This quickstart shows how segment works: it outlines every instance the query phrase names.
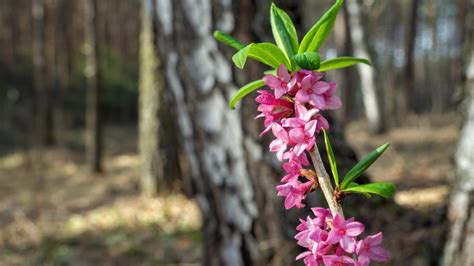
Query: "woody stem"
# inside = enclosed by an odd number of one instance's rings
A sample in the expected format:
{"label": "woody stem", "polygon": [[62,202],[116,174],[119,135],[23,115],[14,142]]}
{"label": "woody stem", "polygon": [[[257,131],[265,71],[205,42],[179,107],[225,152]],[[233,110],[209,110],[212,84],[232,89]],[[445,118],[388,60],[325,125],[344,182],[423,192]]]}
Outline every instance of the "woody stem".
{"label": "woody stem", "polygon": [[343,211],[341,205],[337,201],[334,194],[334,189],[331,183],[331,181],[322,161],[318,148],[315,144],[314,149],[310,154],[312,161],[316,171],[319,184],[326,200],[331,211],[333,215],[339,214],[342,217],[344,217]]}

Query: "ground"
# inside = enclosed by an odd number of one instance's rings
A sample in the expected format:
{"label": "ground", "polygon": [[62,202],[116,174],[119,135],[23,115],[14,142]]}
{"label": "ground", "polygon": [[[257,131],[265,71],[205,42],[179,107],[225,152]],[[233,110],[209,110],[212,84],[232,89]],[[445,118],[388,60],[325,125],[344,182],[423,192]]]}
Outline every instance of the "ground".
{"label": "ground", "polygon": [[[0,157],[0,265],[198,265],[200,261],[200,221],[199,210],[193,201],[176,192],[162,192],[159,197],[152,199],[142,198],[138,193],[139,159],[136,153],[136,133],[132,129],[116,129],[107,130],[105,173],[101,175],[89,175],[84,167],[81,149],[67,141],[63,148],[28,149],[4,151]],[[350,124],[346,133],[347,139],[360,156],[384,142],[392,142],[391,148],[368,172],[374,180],[395,182],[398,188],[394,203],[376,211],[368,210],[364,217],[372,217],[370,230],[384,228],[387,247],[393,255],[392,265],[428,265],[432,252],[439,250],[446,227],[443,218],[449,187],[449,178],[452,174],[452,156],[458,135],[457,124],[440,123],[450,118],[422,118],[409,120],[400,128],[376,137],[367,135],[363,121]]]}

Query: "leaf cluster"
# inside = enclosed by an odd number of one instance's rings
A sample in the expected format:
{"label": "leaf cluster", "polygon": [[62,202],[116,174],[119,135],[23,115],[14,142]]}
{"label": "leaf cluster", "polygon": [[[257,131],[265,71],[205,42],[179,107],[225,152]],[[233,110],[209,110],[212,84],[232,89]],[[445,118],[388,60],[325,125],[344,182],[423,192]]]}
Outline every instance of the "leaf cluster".
{"label": "leaf cluster", "polygon": [[[323,15],[311,28],[303,37],[300,43],[294,24],[288,14],[274,4],[271,5],[270,14],[270,19],[272,31],[275,43],[255,43],[245,44],[233,37],[220,31],[214,32],[214,37],[219,41],[237,50],[232,59],[236,67],[243,69],[248,58],[256,60],[268,66],[273,70],[277,69],[282,64],[291,72],[303,69],[323,72],[335,69],[348,67],[357,63],[362,63],[370,65],[370,63],[367,59],[348,57],[339,57],[327,60],[321,62],[320,54],[317,52],[329,35],[333,27],[338,13],[343,3],[343,0],[336,0],[332,7],[326,11]],[[265,86],[263,82],[254,81],[242,87],[232,98],[230,102],[230,107],[234,108],[235,104],[244,97],[260,87]]]}

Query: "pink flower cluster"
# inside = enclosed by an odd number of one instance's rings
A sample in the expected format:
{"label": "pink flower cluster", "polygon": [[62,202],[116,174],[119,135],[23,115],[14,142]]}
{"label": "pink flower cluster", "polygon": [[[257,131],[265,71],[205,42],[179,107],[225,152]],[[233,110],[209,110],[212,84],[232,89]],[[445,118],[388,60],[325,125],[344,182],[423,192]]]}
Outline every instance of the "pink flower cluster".
{"label": "pink flower cluster", "polygon": [[260,95],[255,99],[259,104],[258,109],[261,113],[257,118],[263,117],[265,128],[261,134],[263,135],[271,131],[276,138],[270,144],[270,151],[276,153],[278,160],[282,161],[287,160],[283,165],[286,174],[282,179],[283,184],[277,186],[278,196],[285,196],[285,208],[289,209],[293,207],[301,208],[305,206],[302,202],[315,183],[315,179],[307,178],[303,182],[299,179],[303,167],[310,166],[304,151],[311,151],[315,144],[315,134],[319,133],[322,128],[329,129],[328,121],[319,113],[325,110],[338,108],[342,105],[340,99],[335,95],[336,83],[322,81],[323,73],[306,70],[297,71],[291,74],[282,64],[277,71],[277,76],[267,74],[263,79],[267,86],[273,89],[274,93],[263,90],[258,91]]}
{"label": "pink flower cluster", "polygon": [[303,259],[305,265],[318,266],[322,263],[327,266],[338,265],[345,265],[364,266],[369,265],[371,260],[381,262],[388,260],[389,254],[381,246],[383,236],[381,232],[358,241],[357,238],[364,230],[364,225],[351,218],[347,220],[338,215],[333,217],[329,209],[319,208],[311,208],[315,216],[314,218],[307,217],[307,220],[300,219],[300,223],[296,229],[300,232],[294,238],[298,240],[297,244],[309,250],[297,256],[297,260]]}

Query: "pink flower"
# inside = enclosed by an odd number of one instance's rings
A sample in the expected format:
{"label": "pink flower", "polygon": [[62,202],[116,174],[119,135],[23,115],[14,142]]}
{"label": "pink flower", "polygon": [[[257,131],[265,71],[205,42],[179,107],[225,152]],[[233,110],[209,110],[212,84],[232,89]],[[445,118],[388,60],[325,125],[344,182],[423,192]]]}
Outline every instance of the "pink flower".
{"label": "pink flower", "polygon": [[285,209],[289,209],[295,206],[298,208],[303,208],[305,205],[300,202],[306,197],[306,193],[313,184],[314,182],[313,180],[303,183],[297,180],[294,181],[289,182],[282,185],[278,185],[276,188],[278,192],[278,196],[282,196],[286,197],[285,200]]}
{"label": "pink flower", "polygon": [[318,256],[314,254],[310,251],[306,251],[306,252],[301,253],[297,256],[295,260],[298,260],[303,259],[305,265],[308,266],[320,266],[323,261],[321,256]]}
{"label": "pink flower", "polygon": [[316,108],[319,109],[325,109],[325,98],[324,93],[330,89],[330,84],[326,82],[318,80],[323,76],[307,75],[301,82],[301,87],[299,91],[295,94],[295,100],[300,103],[304,103],[308,102]]}
{"label": "pink flower", "polygon": [[333,225],[326,242],[329,244],[334,244],[339,242],[340,246],[348,253],[354,253],[356,246],[356,242],[355,237],[361,234],[364,230],[364,225],[358,222],[353,221],[353,219],[345,220],[338,214],[333,218]]}
{"label": "pink flower", "polygon": [[317,122],[316,133],[318,133],[324,128],[326,130],[330,129],[329,128],[329,123],[322,115],[318,114],[316,118]]}
{"label": "pink flower", "polygon": [[317,120],[311,120],[306,122],[305,120],[298,118],[287,118],[282,120],[282,127],[292,128],[288,131],[289,143],[294,146],[294,152],[296,156],[300,156],[304,150],[308,151],[312,149],[315,143],[315,138],[314,136],[316,131],[317,125]]}
{"label": "pink flower", "polygon": [[323,256],[324,265],[327,266],[352,266],[356,265],[356,262],[351,258],[346,256],[330,255],[325,255],[327,256]]}
{"label": "pink flower", "polygon": [[277,72],[277,76],[269,75],[265,75],[263,79],[266,85],[273,89],[274,89],[275,98],[279,99],[280,98],[285,94],[286,94],[288,90],[296,84],[296,80],[291,78],[291,76],[285,66],[283,64],[278,67]]}
{"label": "pink flower", "polygon": [[283,159],[283,155],[287,149],[287,145],[289,142],[289,137],[288,133],[281,125],[277,123],[273,123],[272,125],[272,129],[273,135],[277,138],[271,142],[269,146],[271,152],[276,152],[278,160],[282,161]]}
{"label": "pink flower", "polygon": [[257,91],[260,95],[256,97],[256,102],[259,103],[258,110],[262,113],[255,118],[265,117],[264,124],[266,128],[261,134],[262,135],[266,133],[271,130],[271,124],[276,121],[282,118],[290,116],[293,112],[293,103],[287,100],[283,99],[276,99],[274,95],[268,91],[262,90]]}
{"label": "pink flower", "polygon": [[288,160],[290,161],[288,162],[293,162],[301,164],[303,166],[309,166],[310,164],[307,158],[306,154],[303,153],[299,155],[297,155],[293,152],[293,148],[291,148],[288,152],[284,153],[283,158],[283,159]]}
{"label": "pink flower", "polygon": [[283,164],[283,169],[285,170],[286,174],[281,180],[281,182],[290,182],[296,180],[297,180],[300,175],[300,170],[302,169],[302,165],[299,163],[294,161],[290,161],[288,162]]}
{"label": "pink flower", "polygon": [[387,251],[381,247],[381,244],[383,236],[381,232],[377,233],[377,234],[369,236],[362,240],[357,243],[356,253],[358,254],[358,262],[363,266],[369,265],[370,261],[371,260],[382,262],[389,260],[389,255]]}
{"label": "pink flower", "polygon": [[341,107],[342,105],[342,103],[339,97],[335,95],[336,87],[337,89],[337,85],[335,82],[331,82],[329,83],[330,87],[323,95],[325,103],[323,108],[320,110],[333,109],[337,109]]}

